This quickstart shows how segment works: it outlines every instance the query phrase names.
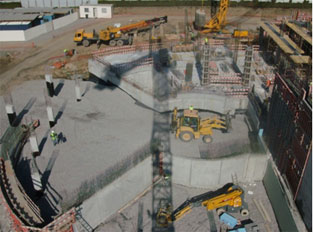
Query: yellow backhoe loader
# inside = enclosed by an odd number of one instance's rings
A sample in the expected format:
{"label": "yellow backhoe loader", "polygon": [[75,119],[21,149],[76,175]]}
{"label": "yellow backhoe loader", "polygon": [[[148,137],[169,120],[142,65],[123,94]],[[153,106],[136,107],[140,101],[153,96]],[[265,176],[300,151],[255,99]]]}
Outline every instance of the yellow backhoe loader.
{"label": "yellow backhoe loader", "polygon": [[172,115],[172,119],[171,128],[172,132],[176,134],[176,138],[180,138],[182,141],[187,142],[191,141],[193,139],[199,139],[202,134],[203,136],[203,143],[211,143],[213,140],[212,136],[213,134],[213,129],[220,129],[228,132],[231,127],[231,122],[229,114],[227,114],[225,119],[217,118],[217,117],[201,119],[199,115],[198,110],[193,110],[185,109],[182,115],[178,116],[177,108],[175,108]]}
{"label": "yellow backhoe loader", "polygon": [[191,198],[182,203],[178,208],[171,212],[171,206],[164,208],[160,208],[158,212],[156,220],[159,225],[163,227],[168,227],[169,224],[174,222],[183,217],[183,216],[191,211],[193,207],[200,206],[206,207],[207,210],[216,210],[218,215],[222,214],[223,212],[228,211],[234,212],[239,211],[242,216],[249,216],[249,211],[247,205],[244,201],[244,193],[242,189],[238,186],[232,183],[228,183],[221,188],[215,191],[211,191]]}

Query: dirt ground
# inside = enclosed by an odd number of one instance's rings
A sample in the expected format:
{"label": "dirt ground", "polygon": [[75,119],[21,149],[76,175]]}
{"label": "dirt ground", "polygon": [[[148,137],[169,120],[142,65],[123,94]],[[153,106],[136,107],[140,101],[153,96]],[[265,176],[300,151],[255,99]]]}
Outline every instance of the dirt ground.
{"label": "dirt ground", "polygon": [[[61,61],[71,62],[62,69],[54,71],[56,77],[68,78],[71,74],[84,72],[87,76],[87,59],[85,58],[74,62],[69,59],[62,57],[64,49],[76,49],[79,56],[97,50],[95,45],[86,48],[81,46],[77,47],[73,41],[73,35],[76,29],[83,28],[90,31],[93,29],[98,30],[115,23],[125,24],[153,17],[168,15],[169,21],[165,27],[168,32],[174,29],[178,22],[181,26],[184,19],[185,7],[156,7],[152,8],[142,7],[136,8],[114,8],[115,16],[111,19],[80,19],[70,25],[55,31],[46,34],[27,42],[1,42],[0,45],[0,73],[0,95],[2,95],[13,86],[27,80],[36,79],[43,79],[46,72],[53,63]],[[280,16],[290,16],[294,13],[295,9],[260,9],[235,7],[229,9],[227,19],[228,25],[231,25],[242,28],[255,29],[258,23],[261,19],[266,19],[270,20]],[[188,7],[188,12],[189,22],[193,21],[196,7]],[[204,8],[208,16],[210,8]],[[309,9],[303,12],[311,14]]]}

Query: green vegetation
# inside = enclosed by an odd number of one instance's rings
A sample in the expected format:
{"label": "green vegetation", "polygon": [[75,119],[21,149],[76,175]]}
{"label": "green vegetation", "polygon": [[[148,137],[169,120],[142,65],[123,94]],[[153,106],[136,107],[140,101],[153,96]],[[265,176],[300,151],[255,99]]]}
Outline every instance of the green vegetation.
{"label": "green vegetation", "polygon": [[[191,6],[202,6],[202,1],[182,0],[161,0],[163,1],[157,0],[145,1],[141,0],[133,1],[121,0],[111,1],[103,0],[99,0],[99,4],[114,4],[114,7],[144,7],[161,6],[168,7]],[[305,0],[304,3],[275,3],[275,0],[271,2],[259,2],[256,0],[249,2],[241,0],[240,2],[230,2],[230,6],[233,7],[239,6],[242,7],[265,8],[300,8],[298,9],[312,8],[312,4]],[[210,1],[204,1],[204,6],[210,6]]]}
{"label": "green vegetation", "polygon": [[19,2],[13,2],[1,3],[0,1],[0,9],[13,9],[19,7],[21,7],[21,3]]}

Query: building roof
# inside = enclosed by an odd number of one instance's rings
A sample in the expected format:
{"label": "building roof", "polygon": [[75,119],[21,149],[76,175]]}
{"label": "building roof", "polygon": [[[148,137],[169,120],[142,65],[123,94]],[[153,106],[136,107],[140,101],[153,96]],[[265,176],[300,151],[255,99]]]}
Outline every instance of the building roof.
{"label": "building roof", "polygon": [[98,6],[103,7],[103,6],[107,7],[111,7],[114,5],[112,4],[83,4],[81,5],[80,6],[80,7],[87,6],[91,6],[95,7]]}
{"label": "building roof", "polygon": [[40,14],[30,14],[14,13],[1,13],[0,11],[0,22],[3,21],[32,21],[36,19],[39,15]]}
{"label": "building roof", "polygon": [[284,53],[289,54],[293,54],[298,53],[302,54],[305,52],[301,49],[292,41],[290,39],[287,35],[284,35],[282,38],[279,34],[279,30],[278,27],[272,24],[268,23],[261,22],[260,24],[261,26],[275,42],[283,51]]}
{"label": "building roof", "polygon": [[66,14],[73,10],[70,8],[54,8],[45,7],[41,8],[24,8],[6,9],[0,9],[0,13],[14,13],[27,14],[31,13],[32,14],[41,14],[45,13],[54,14]]}
{"label": "building roof", "polygon": [[292,23],[287,23],[286,25],[299,35],[301,37],[305,40],[311,45],[312,45],[312,37],[305,33],[301,28],[296,25]]}
{"label": "building roof", "polygon": [[45,7],[41,8],[15,8],[14,11],[24,13],[43,13],[60,14],[65,14],[71,11],[71,8],[56,8]]}
{"label": "building roof", "polygon": [[26,21],[12,21],[8,22],[0,22],[0,25],[27,25],[31,23],[30,21],[24,22]]}

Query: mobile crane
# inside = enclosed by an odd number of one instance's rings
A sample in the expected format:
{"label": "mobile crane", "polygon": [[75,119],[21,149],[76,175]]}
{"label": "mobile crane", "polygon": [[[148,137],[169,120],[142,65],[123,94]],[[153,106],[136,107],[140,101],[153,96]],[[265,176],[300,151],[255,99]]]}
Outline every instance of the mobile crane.
{"label": "mobile crane", "polygon": [[[202,29],[201,34],[205,34],[213,32],[219,32],[222,30],[226,23],[226,18],[228,9],[229,1],[230,0],[221,0],[219,8],[216,14],[210,19],[208,23],[203,26],[203,31]],[[243,30],[235,29],[232,35],[235,38],[247,38],[249,33],[248,32],[247,30]],[[211,3],[216,2],[212,0]],[[230,32],[226,32],[224,33],[228,33]]]}
{"label": "mobile crane", "polygon": [[203,26],[203,31],[202,29],[201,33],[204,34],[212,32],[217,32],[221,31],[222,27],[225,25],[226,21],[226,17],[228,9],[229,0],[221,0],[220,3],[220,5],[217,13],[210,19],[208,23]]}
{"label": "mobile crane", "polygon": [[197,196],[192,197],[181,204],[178,208],[171,212],[171,206],[164,208],[160,208],[158,212],[156,220],[159,225],[163,227],[168,227],[169,224],[182,218],[183,216],[191,211],[193,207],[201,206],[206,207],[207,210],[217,210],[217,214],[221,214],[227,210],[234,211],[239,211],[242,216],[249,216],[249,211],[245,202],[244,201],[244,193],[242,189],[238,186],[232,183],[228,183],[221,188],[215,191],[210,191]]}
{"label": "mobile crane", "polygon": [[97,34],[94,29],[92,33],[86,33],[84,29],[80,29],[76,31],[74,38],[74,42],[78,45],[82,44],[83,46],[88,47],[92,43],[97,43],[99,47],[101,43],[107,43],[111,46],[121,46],[129,44],[132,44],[132,37],[136,30],[138,33],[146,31],[150,29],[150,27],[157,27],[161,24],[167,23],[167,16],[162,16],[164,17],[155,18],[134,23],[119,27],[115,27],[109,26],[106,30],[101,30]]}

